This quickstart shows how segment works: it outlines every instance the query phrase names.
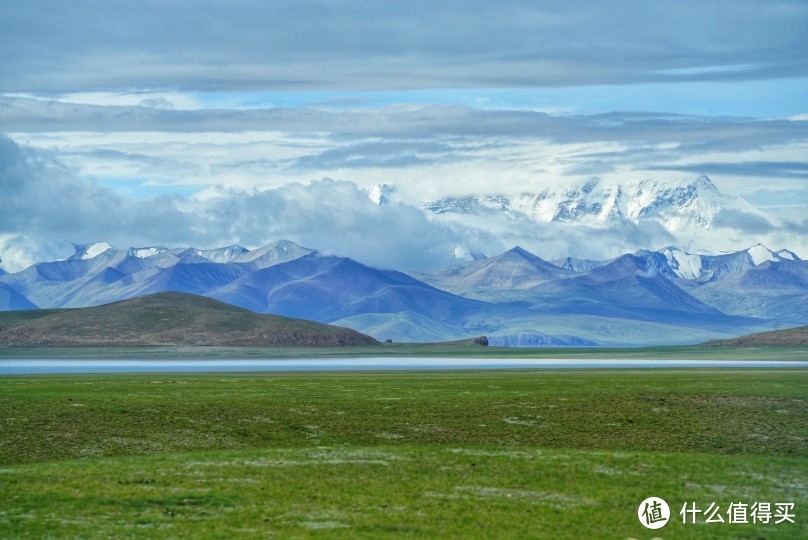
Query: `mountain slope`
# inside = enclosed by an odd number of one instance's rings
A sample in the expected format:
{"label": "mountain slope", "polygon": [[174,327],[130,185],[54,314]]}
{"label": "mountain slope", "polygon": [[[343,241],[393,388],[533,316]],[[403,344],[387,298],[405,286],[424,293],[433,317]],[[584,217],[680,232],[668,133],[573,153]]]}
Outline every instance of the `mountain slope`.
{"label": "mountain slope", "polygon": [[24,310],[35,309],[38,307],[20,294],[12,287],[4,283],[0,283],[0,311],[15,310]]}
{"label": "mountain slope", "polygon": [[742,272],[738,272],[724,279],[711,281],[703,284],[690,284],[688,291],[698,299],[715,307],[728,314],[769,319],[792,324],[805,324],[808,320],[808,262],[799,260],[766,261]]}
{"label": "mountain slope", "polygon": [[438,288],[457,294],[483,300],[492,299],[499,291],[510,291],[527,289],[542,283],[573,276],[573,272],[557,267],[518,246],[500,255],[474,261],[431,275],[418,275],[422,280]]}
{"label": "mountain slope", "polygon": [[732,321],[717,309],[703,302],[681,288],[652,264],[657,257],[650,257],[646,255],[662,256],[649,251],[636,254],[624,255],[605,265],[573,277],[550,282],[533,287],[524,293],[525,301],[530,302],[537,310],[568,314],[595,315],[606,317],[650,321],[702,327],[718,324],[726,326],[739,321]]}
{"label": "mountain slope", "polygon": [[208,294],[208,296],[258,312],[279,314],[287,316],[302,317],[323,322],[330,322],[360,314],[375,313],[415,313],[443,323],[456,321],[470,311],[481,308],[484,304],[439,290],[400,272],[373,269],[350,259],[332,256],[309,255],[289,262],[254,272]]}
{"label": "mountain slope", "polygon": [[146,294],[168,291],[202,294],[220,287],[229,282],[255,270],[289,261],[314,252],[288,241],[279,241],[252,251],[237,245],[211,250],[200,250],[193,248],[170,249],[160,246],[115,250],[104,242],[85,246],[76,246],[76,253],[67,260],[38,263],[17,273],[0,275],[0,283],[5,283],[34,304],[44,308],[83,307],[102,304]]}
{"label": "mountain slope", "polygon": [[706,345],[713,346],[752,346],[756,347],[761,346],[803,346],[808,345],[808,326],[794,328],[746,335],[735,338],[723,340],[712,340]]}
{"label": "mountain slope", "polygon": [[760,243],[747,249],[735,252],[716,254],[695,254],[687,252],[672,246],[663,249],[657,252],[665,256],[665,261],[659,260],[657,267],[661,269],[666,266],[672,276],[688,280],[696,280],[701,283],[721,280],[749,270],[767,261],[773,262],[784,261],[800,261],[799,257],[787,250],[773,252]]}
{"label": "mountain slope", "polygon": [[707,176],[703,175],[695,179],[682,181],[648,180],[623,184],[606,183],[594,178],[582,184],[555,190],[547,188],[539,192],[528,192],[479,196],[475,195],[445,198],[425,203],[425,209],[436,214],[466,214],[475,215],[493,212],[520,213],[537,222],[561,222],[580,223],[601,227],[612,227],[649,221],[656,221],[671,233],[711,228],[723,211],[728,211],[755,216],[759,219],[770,220],[767,216],[739,197],[722,194]]}
{"label": "mountain slope", "polygon": [[268,313],[347,326],[381,339],[400,341],[438,341],[486,335],[496,342],[518,345],[554,343],[620,345],[698,342],[788,326],[808,324],[808,263],[786,250],[772,251],[760,245],[737,252],[713,255],[688,253],[672,246],[658,251],[640,250],[604,262],[566,260],[564,269],[518,247],[493,257],[466,262],[436,274],[411,276],[395,271],[374,269],[351,259],[323,255],[282,240],[253,252],[236,245],[215,250],[151,247],[116,250],[103,243],[77,248],[75,256],[67,260],[37,264],[17,273],[0,275],[0,310],[77,307],[99,305],[163,291],[184,292],[206,296],[259,313]]}
{"label": "mountain slope", "polygon": [[372,338],[349,329],[271,315],[260,315],[210,299],[179,293],[161,293],[94,307],[44,312],[41,317],[20,322],[15,312],[0,313],[0,344],[23,346],[127,346],[175,345],[286,346],[309,345],[367,345],[377,343]]}

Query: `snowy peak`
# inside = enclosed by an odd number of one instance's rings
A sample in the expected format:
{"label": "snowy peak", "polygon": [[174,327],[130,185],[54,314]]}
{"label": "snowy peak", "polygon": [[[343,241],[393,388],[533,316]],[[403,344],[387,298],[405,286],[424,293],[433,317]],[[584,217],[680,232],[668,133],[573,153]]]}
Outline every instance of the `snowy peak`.
{"label": "snowy peak", "polygon": [[133,247],[123,251],[117,251],[106,242],[102,242],[86,245],[75,245],[75,253],[68,260],[85,260],[92,259],[106,253],[139,259],[143,261],[159,260],[160,266],[170,265],[179,262],[188,264],[212,262],[217,263],[247,263],[254,267],[266,267],[282,262],[286,262],[315,252],[288,240],[281,240],[254,250],[250,250],[238,244],[213,249],[183,248],[171,249],[161,245],[142,247]]}
{"label": "snowy peak", "polygon": [[758,244],[744,251],[751,257],[751,258],[755,266],[767,261],[774,262],[781,259],[773,252],[761,244]]}
{"label": "snowy peak", "polygon": [[606,227],[652,220],[658,222],[671,232],[689,229],[709,229],[720,212],[727,209],[760,215],[758,211],[740,198],[722,194],[705,174],[693,179],[679,181],[650,179],[631,183],[609,183],[595,177],[583,183],[555,190],[547,188],[537,192],[525,192],[513,194],[479,195],[445,198],[425,203],[424,208],[436,214],[454,213],[475,215],[492,212],[521,213],[538,222],[574,222]]}
{"label": "snowy peak", "polygon": [[667,247],[659,251],[666,259],[667,265],[677,277],[688,280],[711,281],[718,281],[751,269],[765,262],[800,261],[799,257],[791,251],[785,250],[774,252],[761,244],[758,244],[750,248],[736,252],[713,254],[693,254],[672,246]]}
{"label": "snowy peak", "polygon": [[645,218],[654,218],[662,221],[668,230],[678,230],[693,225],[708,229],[716,215],[726,206],[733,206],[730,202],[732,198],[722,195],[705,174],[690,182],[677,182],[653,180],[645,180],[633,186],[628,194],[627,209],[627,218],[636,223]]}
{"label": "snowy peak", "polygon": [[75,252],[70,258],[72,260],[82,260],[91,259],[114,248],[105,242],[97,242],[89,245],[82,245],[74,244]]}
{"label": "snowy peak", "polygon": [[699,279],[703,274],[702,256],[697,254],[691,254],[672,246],[670,246],[659,251],[665,256],[669,266],[675,275],[683,279]]}
{"label": "snowy peak", "polygon": [[391,203],[393,194],[397,191],[397,187],[393,184],[378,184],[368,189],[368,197],[370,201],[377,205],[382,206],[387,205]]}
{"label": "snowy peak", "polygon": [[286,240],[281,240],[260,248],[251,251],[247,251],[233,258],[231,261],[241,263],[248,263],[254,268],[266,268],[278,264],[294,260],[310,254],[315,253],[315,250],[303,247],[293,242]]}
{"label": "snowy peak", "polygon": [[778,251],[777,250],[776,255],[781,258],[779,259],[798,261],[802,260],[795,253],[790,251],[786,249],[782,249]]}
{"label": "snowy peak", "polygon": [[162,246],[153,246],[149,247],[130,248],[127,252],[128,255],[137,258],[144,259],[154,257],[170,250],[166,247]]}

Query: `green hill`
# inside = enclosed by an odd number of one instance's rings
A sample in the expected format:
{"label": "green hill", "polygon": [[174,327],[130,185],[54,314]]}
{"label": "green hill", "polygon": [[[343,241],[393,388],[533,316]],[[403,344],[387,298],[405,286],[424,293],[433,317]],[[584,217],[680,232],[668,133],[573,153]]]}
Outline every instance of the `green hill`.
{"label": "green hill", "polygon": [[808,345],[808,326],[752,334],[724,340],[712,340],[706,344],[712,346],[797,346]]}
{"label": "green hill", "polygon": [[0,312],[0,345],[48,347],[71,346],[148,346],[157,345],[310,346],[369,345],[378,343],[373,338],[350,329],[280,316],[258,314],[207,298],[181,293],[166,292],[95,307],[72,309],[13,312]]}

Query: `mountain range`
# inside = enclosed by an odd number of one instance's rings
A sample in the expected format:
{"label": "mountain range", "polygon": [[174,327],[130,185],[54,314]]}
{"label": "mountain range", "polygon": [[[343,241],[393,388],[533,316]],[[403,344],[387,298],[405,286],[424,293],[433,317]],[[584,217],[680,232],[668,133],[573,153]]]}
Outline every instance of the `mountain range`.
{"label": "mountain range", "polygon": [[[536,222],[578,223],[599,227],[618,227],[628,224],[637,225],[644,222],[655,221],[672,234],[706,229],[720,223],[722,215],[746,216],[751,219],[767,221],[773,220],[740,197],[721,193],[708,176],[702,175],[692,180],[677,181],[652,179],[627,183],[610,183],[594,178],[580,184],[557,189],[546,188],[540,191],[441,198],[424,204],[425,209],[434,214],[480,215],[487,213],[501,213],[520,214]],[[369,197],[383,205],[395,191],[394,186],[382,185],[374,188]]]}
{"label": "mountain range", "polygon": [[411,341],[440,341],[488,335],[490,345],[638,345],[692,343],[727,338],[748,333],[808,324],[808,263],[789,250],[772,251],[760,244],[735,253],[693,254],[671,246],[658,251],[642,250],[605,261],[567,260],[548,262],[518,246],[496,256],[458,263],[437,273],[409,275],[398,271],[373,268],[348,258],[322,254],[289,241],[279,241],[253,251],[237,245],[211,250],[190,248],[170,249],[160,246],[117,250],[104,243],[76,247],[76,253],[67,260],[37,263],[21,271],[0,275],[0,310],[94,306],[169,291],[205,296],[258,313],[280,315],[351,328],[380,340]]}

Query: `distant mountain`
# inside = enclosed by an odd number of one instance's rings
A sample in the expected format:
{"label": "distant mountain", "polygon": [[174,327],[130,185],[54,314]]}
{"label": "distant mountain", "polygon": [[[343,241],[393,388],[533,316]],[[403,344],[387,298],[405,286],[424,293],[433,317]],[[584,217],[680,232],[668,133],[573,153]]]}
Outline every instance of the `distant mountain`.
{"label": "distant mountain", "polygon": [[209,250],[155,246],[117,250],[104,243],[76,247],[76,254],[66,260],[39,263],[19,272],[0,275],[0,310],[93,306],[168,291],[205,296],[258,313],[273,314],[349,327],[377,338],[401,341],[443,341],[487,335],[493,344],[522,345],[638,345],[692,343],[782,327],[808,324],[808,263],[787,250],[773,251],[760,244],[734,253],[693,254],[671,246],[657,251],[641,250],[606,261],[567,259],[552,264],[518,246],[493,257],[460,262],[438,273],[410,275],[391,270],[380,270],[343,257],[321,255],[286,240],[251,251],[237,245]]}
{"label": "distant mountain", "polygon": [[731,339],[710,341],[707,345],[712,346],[733,346],[744,347],[748,346],[752,347],[769,346],[804,346],[808,345],[808,326],[802,326],[802,327],[758,333],[736,337]]}
{"label": "distant mountain", "polygon": [[381,206],[390,204],[394,195],[397,190],[396,186],[393,184],[378,184],[368,189],[368,197],[373,203]]}
{"label": "distant mountain", "polygon": [[193,248],[170,249],[162,246],[156,246],[115,250],[104,242],[85,246],[76,246],[76,253],[66,260],[39,263],[19,272],[0,276],[0,283],[5,283],[37,307],[47,308],[80,307],[102,304],[142,295],[166,291],[185,292],[195,294],[206,293],[254,271],[292,260],[315,252],[288,241],[280,241],[252,251],[237,245],[214,250],[201,250]]}
{"label": "distant mountain", "polygon": [[808,262],[797,260],[779,260],[777,261],[765,261],[758,265],[720,280],[712,280],[702,284],[689,282],[682,283],[694,296],[726,313],[742,316],[762,318],[790,324],[805,324],[808,320]]}
{"label": "distant mountain", "polygon": [[705,174],[694,179],[682,181],[647,180],[623,184],[607,183],[595,178],[581,184],[555,190],[548,188],[538,192],[507,193],[492,195],[473,195],[444,198],[425,203],[425,209],[436,214],[468,214],[473,215],[493,212],[520,213],[538,222],[571,222],[600,227],[616,227],[626,224],[638,224],[644,221],[656,221],[671,233],[710,228],[722,212],[728,211],[756,216],[760,219],[769,220],[761,212],[739,197],[722,194]]}
{"label": "distant mountain", "polygon": [[377,343],[374,339],[349,329],[271,315],[260,315],[210,299],[179,293],[160,293],[95,307],[40,312],[41,316],[32,318],[30,312],[24,321],[14,312],[0,313],[0,345],[49,347],[54,346],[146,346],[161,345],[298,346],[371,345]]}
{"label": "distant mountain", "polygon": [[456,322],[471,311],[482,308],[483,304],[439,290],[400,272],[376,270],[347,258],[312,254],[295,260],[251,273],[209,293],[210,297],[258,312],[274,313],[325,322],[331,322],[361,314],[378,313],[408,313],[446,322]]}
{"label": "distant mountain", "polygon": [[552,264],[518,246],[500,255],[455,266],[433,275],[419,274],[418,277],[436,287],[461,295],[484,300],[495,297],[500,291],[511,291],[527,289],[545,282],[572,277],[574,273]]}
{"label": "distant mountain", "polygon": [[[655,251],[642,250],[607,261],[576,261],[567,268],[548,267],[548,263],[517,248],[497,257],[461,264],[433,275],[418,275],[426,282],[462,295],[485,300],[498,308],[486,311],[489,321],[508,321],[503,326],[487,328],[492,344],[624,344],[647,344],[659,342],[661,335],[669,343],[694,342],[700,332],[734,335],[768,326],[808,322],[808,311],[804,297],[808,289],[794,274],[806,264],[790,251],[772,252],[761,245],[740,252],[714,255],[693,255],[673,247]],[[484,320],[473,316],[465,325],[485,324]],[[759,278],[731,278],[748,271]],[[505,306],[511,306],[511,312],[504,312]]]}
{"label": "distant mountain", "polygon": [[596,261],[585,259],[570,257],[566,257],[568,258],[552,261],[552,263],[560,268],[576,272],[582,272],[594,269],[595,268],[606,264],[610,261]]}
{"label": "distant mountain", "polygon": [[0,311],[15,310],[26,310],[35,309],[38,307],[32,303],[10,286],[4,283],[0,282]]}
{"label": "distant mountain", "polygon": [[794,253],[784,249],[775,253],[764,246],[758,244],[750,248],[736,252],[721,254],[694,254],[686,252],[675,247],[668,247],[659,251],[665,256],[666,262],[662,264],[670,268],[675,276],[687,280],[697,280],[701,282],[716,281],[724,279],[736,274],[744,272],[753,268],[764,262],[795,261],[801,260]]}
{"label": "distant mountain", "polygon": [[[595,315],[661,322],[674,322],[681,325],[712,325],[727,317],[717,309],[699,300],[675,284],[666,273],[661,272],[644,257],[628,253],[607,264],[574,276],[538,285],[525,292],[524,298],[536,308],[556,312]],[[724,321],[724,326],[729,325],[732,321]]]}

